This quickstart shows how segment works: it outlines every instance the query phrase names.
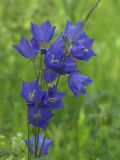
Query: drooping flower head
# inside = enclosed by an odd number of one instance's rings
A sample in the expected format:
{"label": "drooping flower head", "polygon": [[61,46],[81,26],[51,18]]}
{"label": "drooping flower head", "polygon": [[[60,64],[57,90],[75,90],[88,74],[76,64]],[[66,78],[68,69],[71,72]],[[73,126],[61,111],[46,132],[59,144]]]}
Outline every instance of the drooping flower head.
{"label": "drooping flower head", "polygon": [[76,97],[78,97],[79,94],[85,94],[86,92],[86,86],[87,86],[92,83],[92,81],[89,77],[82,75],[81,75],[77,73],[72,73],[74,74],[70,74],[68,78],[68,82],[69,86]]}
{"label": "drooping flower head", "polygon": [[[42,157],[43,155],[47,155],[50,148],[52,144],[52,140],[51,140],[47,138],[46,138],[44,142],[43,148],[41,152]],[[29,140],[29,147],[28,144],[28,139],[26,140],[24,140],[26,145],[28,146],[31,153],[32,154],[36,153],[35,152],[35,138],[33,135]],[[43,140],[44,139],[43,135],[39,135],[38,146],[38,154],[40,151],[42,146]]]}
{"label": "drooping flower head", "polygon": [[70,21],[67,21],[66,28],[65,26],[64,34],[65,40],[68,45],[68,50],[71,55],[75,58],[79,60],[83,60],[88,61],[91,57],[95,56],[95,53],[92,51],[93,41],[94,43],[93,39],[91,39],[87,36],[82,27],[82,22],[79,22],[74,25],[72,25]]}
{"label": "drooping flower head", "polygon": [[34,24],[36,23],[31,23],[31,32],[33,36],[34,39],[39,43],[45,42],[44,43],[46,42],[47,44],[52,38],[54,33],[55,27],[52,27],[51,23],[48,21],[46,21],[40,25]]}
{"label": "drooping flower head", "polygon": [[47,66],[44,70],[44,72],[43,77],[44,81],[49,83],[52,82],[58,77],[59,73],[58,73],[52,69],[51,68],[47,68]]}
{"label": "drooping flower head", "polygon": [[12,46],[20,53],[20,54],[26,58],[33,58],[37,55],[38,51],[38,48],[35,48],[35,47],[32,42],[29,42],[28,39],[27,39],[23,37],[20,39],[20,43]]}
{"label": "drooping flower head", "polygon": [[68,41],[73,42],[79,40],[81,35],[81,28],[82,22],[79,22],[74,25],[71,25],[73,24],[69,21],[68,20],[65,28],[64,33],[65,38],[69,39],[68,40]]}
{"label": "drooping flower head", "polygon": [[93,44],[94,40],[89,38],[88,37],[85,33],[81,36],[81,37],[79,41],[75,42],[71,48],[70,52],[74,58],[78,59],[79,60],[83,60],[87,61],[94,56],[95,56],[95,54],[92,49]]}

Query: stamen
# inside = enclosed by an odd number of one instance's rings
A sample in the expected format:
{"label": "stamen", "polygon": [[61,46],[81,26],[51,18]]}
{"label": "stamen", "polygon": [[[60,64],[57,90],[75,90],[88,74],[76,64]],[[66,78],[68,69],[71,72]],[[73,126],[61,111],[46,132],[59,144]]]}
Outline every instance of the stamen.
{"label": "stamen", "polygon": [[55,102],[57,99],[57,97],[52,97],[54,98],[49,98],[48,101],[51,102]]}
{"label": "stamen", "polygon": [[37,91],[33,90],[34,91],[29,93],[29,99],[28,97],[29,101],[33,101],[34,95],[35,97],[35,92]]}
{"label": "stamen", "polygon": [[84,49],[84,52],[88,52],[89,50],[88,49]]}
{"label": "stamen", "polygon": [[52,55],[51,63],[57,62],[59,61],[54,59],[54,55]]}
{"label": "stamen", "polygon": [[39,109],[39,112],[33,115],[33,119],[37,121],[41,115],[40,113],[41,111]]}

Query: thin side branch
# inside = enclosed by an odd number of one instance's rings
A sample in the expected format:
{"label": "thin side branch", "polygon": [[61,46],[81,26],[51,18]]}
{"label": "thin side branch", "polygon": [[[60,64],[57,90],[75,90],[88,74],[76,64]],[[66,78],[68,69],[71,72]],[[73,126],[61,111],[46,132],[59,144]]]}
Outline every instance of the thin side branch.
{"label": "thin side branch", "polygon": [[87,14],[82,23],[82,27],[85,25],[88,20],[92,15],[95,10],[98,6],[99,4],[102,0],[96,0],[96,2]]}

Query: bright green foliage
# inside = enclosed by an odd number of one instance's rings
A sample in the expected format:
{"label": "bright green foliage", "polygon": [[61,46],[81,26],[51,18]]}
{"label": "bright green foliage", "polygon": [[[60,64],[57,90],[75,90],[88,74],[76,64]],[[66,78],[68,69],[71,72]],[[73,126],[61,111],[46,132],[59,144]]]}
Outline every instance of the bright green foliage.
{"label": "bright green foliage", "polygon": [[[80,96],[77,101],[74,96],[67,87],[67,82],[65,78],[59,85],[60,90],[66,92],[66,97],[64,100],[65,104],[65,108],[55,113],[56,115],[52,121],[48,133],[48,137],[50,136],[54,142],[50,154],[51,160],[120,160],[120,154],[120,97],[119,99],[120,91],[120,33],[119,29],[120,23],[120,13],[119,15],[120,4],[120,0],[103,0],[92,16],[89,20],[85,27],[85,29],[89,36],[95,39],[94,49],[97,55],[88,63],[83,62],[79,65],[80,71],[91,77],[93,77],[94,83],[89,87],[88,94],[84,96]],[[22,79],[31,81],[35,75],[31,74],[33,70],[32,63],[28,62],[15,51],[12,47],[13,44],[18,43],[21,35],[30,36],[29,30],[31,21],[39,24],[48,18],[53,24],[57,25],[57,30],[56,34],[63,30],[66,20],[70,19],[74,22],[78,21],[84,18],[90,7],[96,0],[27,0],[0,0],[0,76],[0,134],[10,137],[6,139],[4,136],[0,144],[0,148],[7,149],[10,143],[9,140],[18,132],[27,133],[26,120],[26,109],[25,105],[19,96]],[[25,133],[23,139],[27,136]]]}
{"label": "bright green foliage", "polygon": [[[26,148],[25,144],[23,140],[23,135],[22,133],[18,133],[17,135],[13,137],[8,141],[8,138],[4,136],[0,136],[1,143],[2,145],[0,147],[3,147],[1,148],[5,147],[5,150],[0,150],[0,159],[3,160],[21,160],[19,159],[23,160],[27,160],[27,155]],[[3,145],[6,145],[7,143],[7,148]],[[4,144],[5,142],[6,144]]]}

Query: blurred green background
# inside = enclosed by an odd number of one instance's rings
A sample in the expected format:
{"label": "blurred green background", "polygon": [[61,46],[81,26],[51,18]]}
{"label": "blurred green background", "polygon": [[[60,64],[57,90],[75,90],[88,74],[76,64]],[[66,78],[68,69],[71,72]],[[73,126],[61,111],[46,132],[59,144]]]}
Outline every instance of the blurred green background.
{"label": "blurred green background", "polygon": [[[89,88],[87,94],[76,99],[62,80],[59,86],[61,91],[65,91],[66,97],[64,98],[65,108],[55,112],[55,117],[52,121],[47,135],[53,139],[53,145],[50,154],[51,160],[120,160],[120,84],[120,20],[120,0],[103,0],[85,26],[85,30],[90,37],[95,39],[94,47],[93,48],[97,55],[87,63],[80,64],[79,67],[82,73],[93,78],[94,82]],[[52,24],[57,26],[55,37],[63,30],[67,19],[69,19],[74,23],[82,19],[83,19],[95,0],[19,0],[0,0],[0,134],[10,138],[20,132],[24,133],[24,139],[26,136],[26,111],[23,100],[19,96],[20,89],[22,80],[31,81],[35,75],[31,73],[33,71],[31,63],[27,63],[26,59],[16,52],[12,45],[18,43],[21,36],[30,37],[30,23],[33,22],[39,24],[48,19],[49,19]]]}

